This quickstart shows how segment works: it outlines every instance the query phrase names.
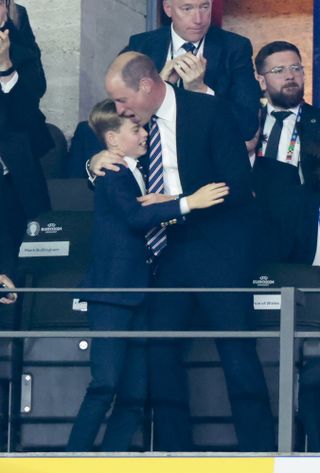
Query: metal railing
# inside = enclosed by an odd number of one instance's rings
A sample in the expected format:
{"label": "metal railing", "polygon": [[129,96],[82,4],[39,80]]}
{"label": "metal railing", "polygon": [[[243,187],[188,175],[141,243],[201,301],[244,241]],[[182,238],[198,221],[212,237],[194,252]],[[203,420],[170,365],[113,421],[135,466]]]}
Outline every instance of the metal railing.
{"label": "metal railing", "polygon": [[[278,453],[289,453],[293,452],[294,428],[294,346],[296,338],[320,338],[320,331],[295,331],[296,307],[302,293],[319,293],[320,289],[284,287],[282,288],[178,288],[126,288],[76,289],[77,293],[102,292],[110,292],[127,293],[131,292],[148,293],[165,292],[170,293],[212,293],[216,292],[233,293],[265,293],[280,294],[281,298],[280,321],[280,331],[274,331],[148,331],[91,331],[87,330],[65,331],[43,331],[39,330],[33,331],[26,330],[22,331],[0,331],[0,338],[10,339],[19,338],[108,338],[145,338],[149,339],[164,338],[191,339],[226,338],[279,338],[280,347],[279,370],[279,415],[278,438]],[[75,293],[75,288],[17,288],[14,292],[21,293]],[[5,289],[0,289],[0,298],[2,293]]]}

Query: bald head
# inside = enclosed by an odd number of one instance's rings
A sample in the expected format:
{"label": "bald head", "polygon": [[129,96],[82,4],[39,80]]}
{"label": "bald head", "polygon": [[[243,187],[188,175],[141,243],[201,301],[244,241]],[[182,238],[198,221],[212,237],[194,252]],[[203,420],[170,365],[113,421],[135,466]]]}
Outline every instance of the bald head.
{"label": "bald head", "polygon": [[106,78],[116,75],[122,79],[125,85],[137,91],[139,89],[140,81],[144,78],[152,79],[154,82],[159,83],[162,81],[156,69],[154,64],[149,57],[140,53],[130,51],[120,55],[112,62],[107,71]]}
{"label": "bald head", "polygon": [[118,56],[109,66],[106,75],[105,84],[108,95],[113,99],[116,105],[118,114],[130,118],[137,123],[143,125],[148,122],[152,114],[156,112],[163,100],[165,95],[165,85],[158,73],[152,61],[145,55],[135,52],[127,52]]}

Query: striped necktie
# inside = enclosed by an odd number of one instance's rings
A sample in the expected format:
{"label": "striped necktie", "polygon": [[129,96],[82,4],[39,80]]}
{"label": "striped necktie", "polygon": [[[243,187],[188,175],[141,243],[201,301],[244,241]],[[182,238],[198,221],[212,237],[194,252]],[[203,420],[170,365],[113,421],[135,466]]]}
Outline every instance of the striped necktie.
{"label": "striped necktie", "polygon": [[[161,141],[159,128],[156,119],[156,115],[151,118],[149,137],[149,167],[148,186],[147,193],[164,193],[163,167]],[[167,240],[166,229],[159,226],[151,229],[146,235],[147,245],[155,256],[159,255],[162,250],[167,246]]]}

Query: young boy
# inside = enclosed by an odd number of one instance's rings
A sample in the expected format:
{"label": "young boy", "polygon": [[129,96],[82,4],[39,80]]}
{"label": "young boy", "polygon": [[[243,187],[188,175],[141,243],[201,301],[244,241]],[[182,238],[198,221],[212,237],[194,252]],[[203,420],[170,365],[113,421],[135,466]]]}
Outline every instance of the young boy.
{"label": "young boy", "polygon": [[[208,184],[190,196],[181,199],[174,196],[154,195],[153,199],[157,203],[142,206],[137,199],[145,194],[144,179],[137,166],[137,159],[147,152],[147,131],[127,118],[118,116],[113,102],[107,99],[93,107],[89,121],[91,126],[107,148],[122,156],[127,165],[120,165],[120,172],[108,172],[102,177],[98,177],[95,182],[95,203],[92,263],[81,285],[85,287],[134,288],[145,288],[149,286],[151,274],[149,261],[151,256],[146,244],[145,236],[149,230],[162,224],[166,226],[168,220],[178,218],[194,209],[203,208],[222,203],[229,190],[224,183]],[[102,443],[102,451],[128,451],[133,435],[142,416],[147,384],[144,346],[141,340],[114,339],[110,338],[100,339],[94,338],[91,347],[91,370],[92,378],[71,433],[67,451],[91,451],[98,431],[105,417],[106,412],[113,406],[112,414],[108,420],[107,430]],[[81,299],[89,301],[88,308],[89,325],[92,330],[109,330],[124,331],[145,329],[145,293],[141,292],[112,292],[89,293]]]}

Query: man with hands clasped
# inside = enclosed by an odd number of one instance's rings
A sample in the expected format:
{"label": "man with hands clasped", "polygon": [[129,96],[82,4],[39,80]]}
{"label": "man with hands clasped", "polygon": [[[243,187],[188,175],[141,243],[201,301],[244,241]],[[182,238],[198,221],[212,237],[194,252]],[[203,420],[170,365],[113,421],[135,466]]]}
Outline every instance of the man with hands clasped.
{"label": "man with hands clasped", "polygon": [[151,31],[131,36],[128,45],[123,51],[136,51],[147,55],[152,59],[163,80],[179,86],[183,86],[186,90],[214,95],[225,99],[230,104],[244,140],[252,139],[258,127],[258,116],[260,92],[258,83],[255,79],[252,58],[252,47],[250,42],[247,38],[211,25],[211,14],[214,4],[212,0],[163,0],[163,7],[166,14],[172,21],[171,25]]}

